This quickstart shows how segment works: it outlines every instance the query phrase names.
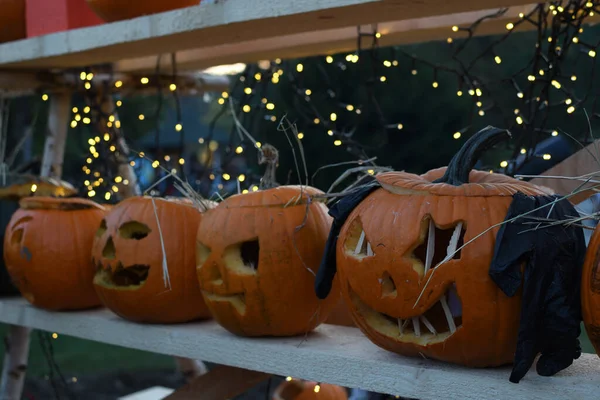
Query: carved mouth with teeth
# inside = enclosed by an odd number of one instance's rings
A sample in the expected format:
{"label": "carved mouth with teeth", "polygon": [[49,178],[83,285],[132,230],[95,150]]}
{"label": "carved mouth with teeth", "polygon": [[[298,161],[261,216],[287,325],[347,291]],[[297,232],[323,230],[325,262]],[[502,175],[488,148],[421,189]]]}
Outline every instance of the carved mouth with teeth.
{"label": "carved mouth with teeth", "polygon": [[351,298],[357,309],[369,325],[381,333],[387,336],[403,342],[423,345],[443,342],[456,332],[462,325],[462,305],[456,291],[455,285],[453,283],[446,293],[426,311],[420,315],[408,318],[398,318],[376,311],[366,304],[350,289]]}
{"label": "carved mouth with teeth", "polygon": [[[355,291],[349,285],[349,294],[357,310],[372,328],[389,337],[401,342],[425,345],[443,342],[455,333],[462,325],[462,304],[458,295],[455,283],[451,283],[443,294],[426,310],[422,314],[414,316],[389,315],[374,309],[361,300]],[[444,261],[460,258],[460,251],[456,250],[462,245],[464,233],[463,223],[459,222],[450,229],[439,229],[431,217],[423,221],[423,236],[422,243],[415,248],[409,256],[413,261],[413,268],[422,278],[431,274],[436,267]],[[374,257],[376,254],[358,218],[349,231],[345,246],[345,253],[353,258],[362,259]],[[379,281],[381,288],[381,298],[396,298],[402,287],[397,287],[390,273],[386,271]]]}
{"label": "carved mouth with teeth", "polygon": [[112,289],[131,290],[138,290],[146,283],[150,269],[150,265],[134,265],[125,267],[119,262],[113,270],[111,267],[104,268],[101,263],[97,263],[97,271],[94,277],[94,283],[101,286]]}

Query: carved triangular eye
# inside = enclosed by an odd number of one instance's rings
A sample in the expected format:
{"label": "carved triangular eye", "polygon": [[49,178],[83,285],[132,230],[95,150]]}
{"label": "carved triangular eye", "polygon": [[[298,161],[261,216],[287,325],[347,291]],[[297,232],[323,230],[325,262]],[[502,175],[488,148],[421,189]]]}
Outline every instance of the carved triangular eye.
{"label": "carved triangular eye", "polygon": [[424,273],[434,268],[446,258],[455,259],[460,259],[461,255],[461,248],[464,243],[464,237],[465,233],[463,221],[460,221],[450,228],[446,229],[442,229],[437,227],[432,217],[426,217],[422,223],[422,233],[424,233],[424,241],[412,252],[412,256],[418,259],[424,267]]}
{"label": "carved triangular eye", "polygon": [[121,225],[119,229],[119,236],[125,239],[129,239],[140,240],[148,236],[151,230],[148,226],[140,222],[136,221],[130,221]]}
{"label": "carved triangular eye", "polygon": [[107,224],[105,219],[103,219],[99,227],[96,232],[96,237],[101,237],[107,230]]}
{"label": "carved triangular eye", "polygon": [[27,222],[31,221],[33,218],[29,216],[22,218],[15,223],[13,227],[13,231],[12,232],[10,241],[12,245],[21,245],[23,239],[24,229],[23,225]]}
{"label": "carved triangular eye", "polygon": [[361,221],[357,218],[352,224],[348,232],[346,241],[344,244],[346,253],[352,256],[359,258],[369,257],[375,255],[373,248],[367,237],[362,225]]}

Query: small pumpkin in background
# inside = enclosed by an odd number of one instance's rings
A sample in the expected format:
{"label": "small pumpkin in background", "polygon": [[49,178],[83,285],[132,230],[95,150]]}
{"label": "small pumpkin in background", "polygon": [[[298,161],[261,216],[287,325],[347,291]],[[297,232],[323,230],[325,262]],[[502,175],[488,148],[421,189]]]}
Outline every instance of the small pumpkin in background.
{"label": "small pumpkin in background", "polygon": [[347,390],[340,386],[324,383],[319,384],[315,382],[288,378],[278,386],[274,392],[272,399],[275,400],[348,400]]}
{"label": "small pumpkin in background", "polygon": [[581,300],[583,319],[584,325],[589,338],[597,354],[600,356],[600,226],[597,226],[590,240],[587,251],[582,273],[581,292]]}
{"label": "small pumpkin in background", "polygon": [[25,299],[37,307],[52,310],[70,310],[91,308],[101,304],[92,285],[94,269],[91,259],[91,249],[96,230],[105,213],[104,208],[93,201],[77,198],[64,199],[47,197],[27,197],[20,201],[20,208],[13,215],[5,231],[4,246],[4,258],[9,275]]}
{"label": "small pumpkin in background", "polygon": [[[533,185],[504,175],[472,170],[479,154],[505,138],[505,131],[487,128],[470,138],[448,166],[417,175],[404,172],[386,172],[376,176],[380,187],[369,194],[351,213],[341,229],[337,243],[337,271],[344,299],[359,327],[371,341],[383,348],[406,356],[425,357],[475,367],[496,366],[511,363],[516,349],[521,301],[521,293],[509,298],[493,282],[488,273],[493,256],[497,228],[484,232],[504,220],[514,194],[518,191],[528,195],[540,195],[546,192]],[[461,246],[478,236],[476,240],[460,250]]]}
{"label": "small pumpkin in background", "polygon": [[277,149],[265,143],[261,149],[260,163],[266,163],[267,167],[259,191],[231,196],[223,201],[215,208],[206,213],[198,229],[197,242],[197,275],[204,298],[215,320],[226,329],[236,334],[246,336],[290,336],[304,334],[312,330],[326,319],[339,300],[339,288],[335,295],[323,301],[317,298],[313,289],[315,277],[326,242],[331,222],[326,205],[314,199],[315,195],[323,194],[320,190],[307,186],[277,186],[274,179],[278,156]]}
{"label": "small pumpkin in background", "polygon": [[2,11],[0,14],[0,43],[14,41],[26,38],[26,0],[0,0],[0,7]]}
{"label": "small pumpkin in background", "polygon": [[111,22],[130,19],[139,17],[197,5],[200,4],[201,0],[169,0],[171,1],[157,0],[129,1],[114,0],[87,0],[88,5],[102,19],[107,22]]}
{"label": "small pumpkin in background", "polygon": [[[205,210],[215,205],[211,202],[205,201],[202,210],[186,199],[170,198],[155,198],[138,196],[126,199],[113,207],[99,225],[93,244],[92,259],[97,271],[93,280],[95,289],[103,304],[118,315],[131,321],[151,323],[178,323],[210,317],[197,282],[195,268],[195,240],[197,230]],[[163,256],[166,257],[168,276],[163,269]]]}

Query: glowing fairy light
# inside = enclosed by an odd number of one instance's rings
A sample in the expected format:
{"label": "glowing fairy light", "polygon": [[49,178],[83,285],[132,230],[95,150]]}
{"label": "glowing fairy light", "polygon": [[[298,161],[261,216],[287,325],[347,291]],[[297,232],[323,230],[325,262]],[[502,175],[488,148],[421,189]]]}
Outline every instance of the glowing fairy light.
{"label": "glowing fairy light", "polygon": [[505,168],[508,166],[508,161],[504,160],[506,161],[501,161],[500,166],[500,167]]}

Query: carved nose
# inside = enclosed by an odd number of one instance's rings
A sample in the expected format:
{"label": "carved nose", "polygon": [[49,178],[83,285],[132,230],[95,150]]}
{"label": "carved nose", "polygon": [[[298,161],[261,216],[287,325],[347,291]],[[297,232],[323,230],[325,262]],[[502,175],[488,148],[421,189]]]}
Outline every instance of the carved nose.
{"label": "carved nose", "polygon": [[116,258],[116,251],[113,240],[111,236],[109,236],[105,245],[102,252],[102,257],[106,259],[112,260]]}

